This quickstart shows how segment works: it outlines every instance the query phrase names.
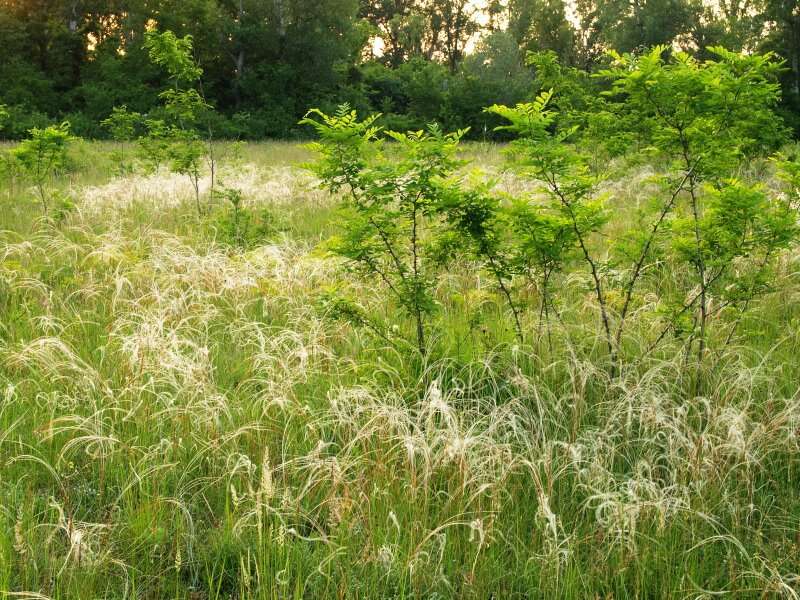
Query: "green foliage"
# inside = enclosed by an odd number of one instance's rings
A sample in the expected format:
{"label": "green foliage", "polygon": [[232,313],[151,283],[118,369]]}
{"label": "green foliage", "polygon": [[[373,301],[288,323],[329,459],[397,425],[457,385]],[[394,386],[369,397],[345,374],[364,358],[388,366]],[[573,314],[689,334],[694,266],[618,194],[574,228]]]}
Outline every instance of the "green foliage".
{"label": "green foliage", "polygon": [[217,196],[224,201],[224,208],[217,216],[213,223],[217,233],[219,241],[243,249],[251,248],[267,242],[283,229],[284,225],[271,209],[264,207],[259,210],[249,209],[243,205],[242,193],[235,188],[221,187],[217,192]]}
{"label": "green foliage", "polygon": [[313,109],[301,123],[313,126],[321,140],[311,146],[321,157],[309,167],[332,193],[342,191],[344,195],[342,234],[328,244],[329,250],[345,259],[354,270],[364,276],[380,278],[394,298],[415,321],[417,349],[424,355],[426,351],[425,319],[436,309],[432,292],[435,281],[436,262],[433,258],[436,242],[435,217],[443,196],[446,182],[461,163],[454,156],[463,131],[446,135],[437,125],[430,125],[427,130],[404,133],[388,131],[385,135],[396,143],[387,148],[378,137],[381,129],[374,125],[377,114],[359,122],[355,111],[344,105],[332,116]]}
{"label": "green foliage", "polygon": [[193,42],[190,35],[179,38],[171,31],[160,32],[150,30],[146,36],[145,44],[152,62],[166,70],[174,85],[160,94],[166,119],[165,123],[158,120],[148,121],[148,133],[154,136],[153,141],[145,141],[141,146],[142,150],[150,155],[147,161],[152,165],[159,165],[165,158],[173,172],[188,176],[194,189],[196,208],[199,216],[204,212],[200,200],[200,180],[203,161],[207,159],[211,167],[212,177],[209,197],[213,199],[215,163],[212,151],[210,128],[205,142],[201,138],[200,127],[204,116],[213,110],[200,91],[192,87],[198,83],[203,72],[192,56]]}
{"label": "green foliage", "polygon": [[19,144],[12,152],[14,158],[24,176],[31,181],[37,191],[44,215],[48,212],[49,204],[48,185],[53,177],[63,171],[67,164],[67,152],[69,143],[73,139],[70,134],[69,123],[65,122],[59,125],[49,126],[43,129],[35,128],[30,131],[30,137]]}
{"label": "green foliage", "polygon": [[567,3],[563,0],[510,0],[508,4],[508,12],[510,20],[508,29],[515,37],[522,48],[527,51],[553,53],[560,60],[568,64],[576,58],[578,47],[576,43],[576,31],[567,18]]}
{"label": "green foliage", "polygon": [[[595,192],[599,177],[590,173],[590,161],[571,142],[580,125],[566,128],[550,105],[552,92],[544,92],[533,102],[510,107],[494,105],[488,109],[511,123],[503,128],[518,136],[507,152],[515,173],[539,182],[548,193],[549,203],[532,208],[532,203],[515,202],[525,210],[512,218],[504,233],[521,245],[527,232],[539,274],[558,272],[573,250],[581,256],[589,271],[610,358],[612,374],[618,373],[628,320],[634,307],[641,303],[637,293],[654,256],[696,275],[664,303],[671,304],[667,328],[654,338],[657,345],[670,329],[698,344],[698,360],[704,358],[708,324],[723,314],[730,315],[729,342],[743,314],[756,298],[768,291],[767,276],[780,253],[794,243],[798,234],[791,196],[772,198],[764,190],[733,178],[742,161],[762,155],[783,140],[785,132],[774,110],[780,94],[775,78],[779,66],[771,55],[755,56],[735,54],[720,48],[709,49],[717,58],[699,61],[682,52],[665,59],[666,49],[659,47],[640,57],[611,53],[614,63],[598,75],[612,81],[611,102],[599,111],[609,119],[617,115],[616,128],[651,148],[654,155],[664,157],[675,173],[652,178],[659,192],[641,207],[638,227],[616,232],[608,249],[597,245],[609,216],[604,199]],[[588,118],[578,117],[576,121],[584,124],[582,146],[594,144],[599,131],[591,103]],[[511,252],[515,242],[507,242],[503,253],[497,253],[497,244],[480,246],[519,265],[519,252]],[[532,231],[519,231],[521,222],[536,225]],[[722,306],[711,307],[711,297],[720,299]],[[555,255],[542,254],[542,249],[549,246]],[[546,280],[540,280],[538,288],[547,290]],[[553,62],[540,56],[544,68]],[[512,269],[507,265],[502,272],[506,278]],[[493,233],[491,239],[502,240],[504,236]],[[477,229],[472,238],[486,236]],[[664,243],[665,231],[670,232],[669,243]],[[552,270],[543,266],[549,258]]]}
{"label": "green foliage", "polygon": [[211,109],[196,89],[190,88],[185,90],[167,89],[160,96],[163,102],[163,106],[168,119],[177,124],[184,129],[196,129],[205,112]]}
{"label": "green foliage", "polygon": [[[693,217],[685,173],[656,154],[603,171],[607,222],[587,240],[593,257],[598,257],[613,324],[619,324],[626,280],[662,207],[679,188],[678,200],[646,257],[629,318],[617,377],[602,373],[609,363],[572,222],[525,163],[515,173],[458,175],[440,182],[434,209],[426,220],[427,248],[436,280],[426,358],[400,351],[408,313],[375,278],[348,277],[315,251],[320,231],[302,218],[333,227],[329,206],[303,177],[286,176],[301,147],[290,144],[247,145],[242,152],[268,186],[289,186],[292,202],[269,205],[290,226],[267,247],[251,250],[214,225],[251,200],[225,188],[214,215],[199,226],[189,218],[193,208],[171,202],[93,202],[111,178],[103,144],[86,144],[80,172],[70,172],[70,188],[81,208],[68,216],[69,228],[52,228],[9,182],[0,193],[0,421],[5,437],[0,495],[0,589],[63,598],[380,598],[669,597],[726,593],[734,598],[790,591],[800,566],[795,533],[800,511],[796,490],[800,315],[797,255],[780,251],[796,223],[797,159],[791,147],[774,163],[784,182],[759,160],[739,169],[739,177],[701,182],[702,257],[713,270],[732,258],[732,267],[708,289],[717,326],[707,332],[712,367],[694,370],[683,342],[695,332],[694,311],[686,310],[651,356],[669,298],[693,292]],[[514,342],[490,258],[496,257],[528,342],[542,306],[552,313],[552,346]],[[495,147],[459,144],[461,155],[496,173]],[[386,159],[402,160],[406,148],[389,137],[380,150]],[[579,156],[559,181],[568,181],[586,161],[571,143],[578,131],[561,144]],[[549,128],[528,128],[545,147],[558,132],[556,114]],[[549,304],[541,305],[540,270],[553,269]],[[758,269],[772,240],[779,258]],[[365,147],[364,170],[377,167],[371,147]],[[723,348],[736,323],[735,347]]]}
{"label": "green foliage", "polygon": [[549,331],[549,313],[552,308],[551,283],[554,275],[561,271],[570,256],[575,240],[571,223],[552,207],[535,204],[528,198],[516,198],[504,199],[492,193],[486,184],[465,191],[452,185],[440,207],[451,230],[442,240],[449,253],[467,253],[483,267],[494,281],[508,304],[513,316],[516,335],[519,341],[526,341],[522,317],[525,311],[524,302],[516,297],[514,285],[516,279],[534,283],[539,292],[540,335],[542,323],[547,322]]}
{"label": "green foliage", "polygon": [[630,2],[626,0],[577,0],[575,4],[577,15],[581,21],[581,29],[585,38],[587,58],[591,60],[599,48],[614,48],[626,52],[631,52],[659,45],[668,45],[687,36],[695,26],[700,25],[701,18],[696,9],[702,3],[695,3],[690,0],[652,0],[645,2]]}
{"label": "green foliage", "polygon": [[[552,262],[553,269],[541,269],[543,289],[547,290],[547,282],[554,269],[563,262],[562,254],[568,248],[562,243],[570,239],[574,241],[590,271],[596,300],[599,308],[611,362],[612,373],[617,367],[617,345],[613,339],[608,305],[598,259],[591,253],[590,238],[599,231],[606,221],[608,215],[601,200],[593,197],[598,180],[589,173],[588,160],[566,141],[575,132],[575,128],[555,132],[551,129],[557,115],[547,107],[553,92],[544,92],[537,97],[534,102],[519,104],[512,108],[498,105],[486,109],[511,122],[502,128],[511,131],[518,136],[511,144],[507,152],[512,166],[521,176],[532,179],[544,185],[549,198],[547,211],[558,218],[541,220],[529,217],[525,219],[533,228],[525,232],[529,245],[534,249],[533,258],[539,258],[535,250],[542,245],[542,237],[560,241],[552,250],[557,253],[555,257],[544,257]],[[571,227],[571,235],[565,235],[564,223]],[[543,307],[548,302],[547,294],[543,294]]]}
{"label": "green foliage", "polygon": [[111,115],[101,122],[101,125],[108,129],[113,139],[118,142],[130,142],[136,138],[137,128],[141,122],[142,117],[140,113],[128,110],[127,106],[124,105],[120,107],[114,107]]}
{"label": "green foliage", "polygon": [[151,172],[157,171],[163,163],[167,161],[169,157],[170,143],[170,129],[163,119],[146,119],[144,123],[146,134],[138,139],[138,153],[140,157]]}
{"label": "green foliage", "polygon": [[775,162],[778,168],[778,175],[785,185],[785,192],[789,201],[794,208],[800,210],[800,151],[795,150],[795,156],[793,157],[780,154],[775,157]]}
{"label": "green foliage", "polygon": [[780,97],[780,87],[775,79],[781,66],[772,54],[758,55],[736,54],[721,48],[709,48],[716,58],[700,61],[685,53],[673,53],[665,60],[666,48],[658,47],[639,57],[610,52],[613,62],[610,68],[600,71],[597,75],[612,82],[611,97],[622,99],[619,113],[637,118],[639,130],[657,149],[685,163],[684,154],[697,162],[694,171],[699,178],[726,177],[745,153],[751,154],[769,151],[784,141],[786,132],[774,110]]}
{"label": "green foliage", "polygon": [[[785,139],[785,130],[775,110],[781,92],[776,80],[780,65],[771,54],[759,55],[737,54],[721,48],[708,48],[715,58],[699,61],[685,53],[674,53],[665,60],[666,48],[657,47],[640,57],[610,53],[614,63],[598,75],[612,81],[611,94],[618,103],[616,113],[628,116],[622,122],[636,121],[637,133],[683,173],[680,182],[672,192],[665,195],[637,265],[642,264],[661,226],[676,209],[682,213],[674,222],[676,260],[691,265],[696,275],[691,285],[700,291],[694,294],[684,289],[683,298],[676,301],[673,317],[679,320],[688,310],[696,313],[690,340],[697,339],[699,361],[704,356],[708,321],[714,316],[708,300],[718,287],[742,288],[735,276],[749,277],[738,263],[742,259],[762,262],[753,268],[759,273],[767,268],[778,252],[797,234],[789,225],[786,205],[769,202],[762,192],[741,185],[732,178],[741,162],[767,152]],[[760,290],[750,286],[753,298]]]}
{"label": "green foliage", "polygon": [[[781,107],[788,123],[797,129],[800,112],[800,49],[796,6],[788,0],[735,0],[711,3],[694,0],[606,0],[491,0],[480,6],[468,0],[330,0],[272,3],[259,0],[188,0],[184,2],[93,2],[79,6],[64,0],[48,2],[7,2],[0,4],[0,44],[6,58],[0,71],[0,100],[14,115],[1,134],[19,140],[32,128],[69,119],[74,134],[92,138],[109,135],[98,123],[121,105],[150,116],[160,103],[158,94],[166,85],[187,88],[202,75],[205,101],[219,111],[207,119],[215,137],[253,139],[302,136],[296,124],[307,106],[319,106],[329,111],[345,100],[363,112],[382,111],[389,129],[419,128],[436,119],[448,130],[471,126],[471,137],[487,139],[496,123],[480,109],[493,102],[511,105],[530,99],[531,90],[555,89],[561,119],[569,120],[577,114],[564,105],[573,94],[546,80],[534,88],[530,83],[533,71],[523,65],[525,53],[552,54],[564,70],[578,67],[582,80],[602,66],[604,48],[639,53],[654,45],[683,49],[700,59],[707,58],[709,45],[756,53],[769,50],[786,59],[786,68],[778,75],[784,92]],[[162,38],[152,31],[154,25],[173,34]],[[597,86],[585,86],[591,95]],[[376,39],[384,46],[377,53]]]}
{"label": "green foliage", "polygon": [[758,253],[772,254],[788,245],[796,233],[795,215],[789,203],[778,200],[771,201],[764,191],[756,186],[750,186],[734,180],[726,182],[722,188],[709,187],[705,192],[705,204],[703,213],[697,223],[700,233],[700,244],[695,243],[695,220],[690,216],[674,219],[672,223],[672,243],[681,259],[694,264],[703,263],[713,271],[730,269],[735,260]]}
{"label": "green foliage", "polygon": [[118,162],[121,173],[130,169],[126,162],[125,151],[127,143],[131,142],[137,138],[137,131],[141,124],[143,118],[141,114],[137,112],[128,110],[127,106],[124,105],[120,107],[114,107],[110,116],[101,122],[101,125],[107,129],[111,135],[112,139],[118,143],[118,149],[113,158]]}
{"label": "green foliage", "polygon": [[200,203],[200,182],[202,165],[207,151],[205,143],[199,139],[195,132],[174,127],[169,130],[167,153],[170,170],[174,172],[189,177],[195,192],[195,198],[198,215],[203,213],[203,209]]}
{"label": "green foliage", "polygon": [[155,31],[148,31],[145,36],[144,48],[148,51],[152,62],[164,68],[176,85],[182,83],[193,83],[199,79],[203,72],[192,56],[193,48],[193,39],[191,35],[187,35],[181,38],[177,37],[172,31],[167,30],[162,33]]}

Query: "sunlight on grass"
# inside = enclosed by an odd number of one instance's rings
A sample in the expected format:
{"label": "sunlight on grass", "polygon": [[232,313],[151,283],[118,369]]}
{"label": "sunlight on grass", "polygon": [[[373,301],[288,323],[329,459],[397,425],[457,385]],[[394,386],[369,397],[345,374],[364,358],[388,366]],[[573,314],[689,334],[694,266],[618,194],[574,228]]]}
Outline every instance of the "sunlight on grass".
{"label": "sunlight on grass", "polygon": [[[188,182],[165,172],[104,176],[106,144],[84,144],[77,151],[93,169],[57,183],[76,203],[60,224],[41,219],[30,191],[13,181],[0,194],[0,590],[15,590],[9,598],[126,598],[697,597],[724,592],[735,597],[797,597],[800,433],[799,362],[800,253],[790,252],[779,263],[777,291],[760,301],[759,313],[742,325],[743,345],[734,344],[698,375],[687,367],[682,341],[676,338],[611,378],[596,351],[598,326],[584,273],[566,280],[552,343],[516,344],[503,304],[470,265],[456,266],[436,287],[443,323],[425,358],[345,321],[329,318],[323,292],[339,288],[401,334],[413,327],[401,310],[382,301],[378,285],[343,274],[340,263],[321,252],[317,243],[333,234],[333,202],[296,163],[308,159],[307,150],[289,143],[247,144],[240,163],[223,165],[219,180],[242,190],[246,208],[275,216],[253,244],[237,248],[214,220],[228,209],[218,201],[208,221],[198,221]],[[619,176],[605,182],[619,205],[611,225],[632,218],[656,167],[622,164]],[[631,347],[649,340],[651,294],[632,318]],[[500,171],[497,147],[475,145],[466,150],[491,171]],[[522,190],[525,184],[506,174],[497,186]],[[527,315],[525,325],[535,331],[537,315]]]}

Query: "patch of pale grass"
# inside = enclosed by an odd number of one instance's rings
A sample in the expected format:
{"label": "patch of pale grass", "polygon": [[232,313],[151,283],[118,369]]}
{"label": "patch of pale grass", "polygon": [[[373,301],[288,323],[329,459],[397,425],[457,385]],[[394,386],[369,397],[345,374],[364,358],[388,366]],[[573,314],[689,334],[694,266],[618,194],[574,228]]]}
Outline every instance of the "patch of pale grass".
{"label": "patch of pale grass", "polygon": [[[193,202],[195,190],[188,177],[162,169],[152,174],[136,174],[117,177],[106,183],[85,187],[79,193],[79,210],[89,215],[108,214],[138,206],[151,210],[174,209]],[[217,174],[216,188],[231,188],[240,191],[246,206],[283,206],[302,201],[308,203],[326,203],[329,196],[318,188],[314,179],[308,172],[297,167],[285,166],[260,167],[254,164],[246,164],[233,168],[224,166]],[[202,198],[207,198],[211,184],[210,174],[206,173],[199,179],[199,191]]]}

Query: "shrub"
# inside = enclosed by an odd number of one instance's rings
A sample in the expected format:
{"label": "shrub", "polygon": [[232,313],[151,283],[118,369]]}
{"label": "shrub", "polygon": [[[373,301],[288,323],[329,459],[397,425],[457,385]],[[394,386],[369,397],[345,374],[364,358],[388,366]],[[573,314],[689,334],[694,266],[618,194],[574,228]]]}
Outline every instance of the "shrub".
{"label": "shrub", "polygon": [[137,112],[128,110],[127,106],[124,105],[120,107],[114,107],[110,116],[101,122],[101,125],[108,130],[112,138],[118,145],[118,149],[113,157],[119,166],[120,172],[124,172],[129,169],[125,157],[126,144],[137,138],[137,130],[140,126],[142,122],[142,115]]}
{"label": "shrub", "polygon": [[48,184],[54,175],[62,171],[66,167],[68,144],[73,139],[70,134],[69,123],[65,122],[59,125],[54,125],[41,129],[36,127],[30,131],[30,137],[19,144],[12,152],[14,158],[24,176],[32,182],[38,194],[44,215],[48,212],[49,204],[49,195]]}
{"label": "shrub", "polygon": [[[781,89],[776,81],[780,66],[771,54],[759,55],[737,54],[718,47],[708,49],[717,58],[699,61],[684,53],[675,53],[665,60],[666,48],[657,47],[638,58],[611,53],[613,65],[599,74],[612,82],[612,94],[619,99],[621,112],[635,117],[647,140],[680,171],[679,181],[672,192],[664,195],[649,234],[641,238],[641,253],[633,272],[634,284],[662,226],[676,211],[680,213],[673,224],[675,257],[679,263],[690,266],[696,275],[690,285],[699,291],[695,294],[688,290],[682,295],[690,300],[677,302],[673,311],[675,320],[688,312],[695,312],[689,343],[696,341],[699,361],[705,353],[708,322],[718,311],[711,311],[708,300],[718,286],[747,287],[755,294],[759,286],[754,287],[737,280],[741,268],[732,268],[740,259],[766,261],[755,270],[761,271],[795,234],[787,228],[786,206],[767,200],[763,193],[743,185],[732,177],[742,160],[769,151],[784,139],[785,129],[775,112]],[[767,210],[769,223],[757,220],[753,211]],[[742,234],[749,239],[732,244],[731,237]],[[762,227],[772,229],[770,233],[756,231]],[[745,309],[751,304],[748,299],[741,306]],[[620,317],[623,323],[627,314],[624,310]]]}
{"label": "shrub", "polygon": [[333,116],[314,109],[300,122],[314,127],[321,140],[311,145],[321,158],[309,167],[332,193],[343,191],[342,234],[329,242],[328,248],[332,253],[345,259],[350,267],[361,275],[381,278],[390,294],[415,321],[416,347],[422,355],[426,352],[425,321],[435,308],[432,290],[435,278],[437,237],[436,216],[446,190],[445,182],[461,164],[454,156],[463,131],[446,135],[437,125],[430,125],[427,130],[403,133],[389,131],[384,134],[397,144],[387,150],[379,137],[381,129],[375,125],[377,114],[359,122],[355,111],[343,104]]}

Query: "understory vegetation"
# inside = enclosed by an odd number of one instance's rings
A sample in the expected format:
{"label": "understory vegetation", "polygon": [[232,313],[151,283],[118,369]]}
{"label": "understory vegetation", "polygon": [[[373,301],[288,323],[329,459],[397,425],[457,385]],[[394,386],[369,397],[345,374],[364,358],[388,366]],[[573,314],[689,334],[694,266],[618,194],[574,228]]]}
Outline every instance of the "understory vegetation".
{"label": "understory vegetation", "polygon": [[147,43],[154,63],[166,69],[173,86],[161,95],[165,118],[144,120],[120,106],[105,124],[116,141],[90,143],[72,137],[68,123],[32,130],[26,140],[2,152],[0,202],[0,596],[14,598],[711,598],[800,597],[800,248],[800,154],[775,111],[781,94],[774,57],[711,49],[705,62],[659,47],[637,56],[612,53],[602,73],[610,92],[586,105],[544,90],[533,102],[487,108],[513,140],[505,146],[462,142],[464,130],[383,131],[375,118],[342,106],[333,113],[312,109],[301,123],[318,137],[309,147],[280,143],[241,144],[217,141],[203,125],[202,69],[191,59],[191,39],[152,32]]}

